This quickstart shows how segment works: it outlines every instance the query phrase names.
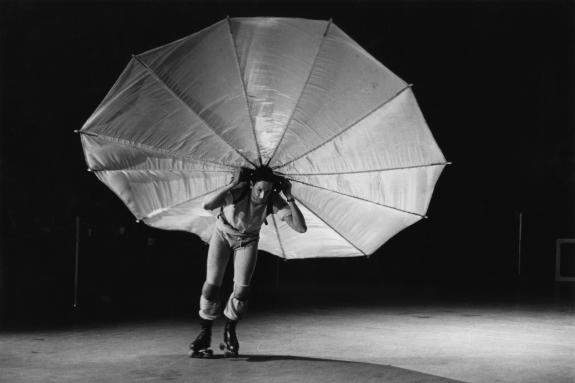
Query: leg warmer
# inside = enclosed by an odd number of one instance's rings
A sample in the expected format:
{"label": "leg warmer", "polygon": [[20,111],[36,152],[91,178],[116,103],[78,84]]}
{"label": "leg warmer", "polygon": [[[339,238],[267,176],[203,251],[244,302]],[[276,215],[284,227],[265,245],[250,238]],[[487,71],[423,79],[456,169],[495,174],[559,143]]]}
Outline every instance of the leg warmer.
{"label": "leg warmer", "polygon": [[219,317],[220,305],[218,301],[213,301],[209,300],[202,295],[200,298],[200,306],[199,315],[202,319],[209,320],[214,320]]}
{"label": "leg warmer", "polygon": [[211,301],[219,301],[220,299],[220,286],[212,284],[211,284],[206,281],[203,285],[202,290],[202,296]]}
{"label": "leg warmer", "polygon": [[235,284],[233,293],[230,296],[227,302],[226,306],[224,310],[224,314],[229,320],[236,321],[240,319],[244,315],[247,310],[247,301],[249,290],[249,286],[245,285],[239,285]]}

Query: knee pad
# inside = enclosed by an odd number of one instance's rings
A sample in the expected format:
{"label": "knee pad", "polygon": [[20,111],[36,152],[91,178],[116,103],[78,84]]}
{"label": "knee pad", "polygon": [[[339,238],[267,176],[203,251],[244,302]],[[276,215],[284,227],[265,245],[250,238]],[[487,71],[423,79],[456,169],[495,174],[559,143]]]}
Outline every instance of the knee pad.
{"label": "knee pad", "polygon": [[214,320],[219,317],[219,313],[220,305],[218,301],[212,301],[207,299],[202,295],[200,298],[200,306],[199,315],[202,319],[209,320]]}
{"label": "knee pad", "polygon": [[211,301],[219,301],[220,288],[221,287],[216,285],[206,282],[203,284],[202,291],[202,296]]}

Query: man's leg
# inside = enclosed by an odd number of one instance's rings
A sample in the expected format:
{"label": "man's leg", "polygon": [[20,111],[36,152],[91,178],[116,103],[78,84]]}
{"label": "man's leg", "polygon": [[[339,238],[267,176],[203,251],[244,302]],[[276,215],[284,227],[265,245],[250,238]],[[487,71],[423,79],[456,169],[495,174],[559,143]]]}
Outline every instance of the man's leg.
{"label": "man's leg", "polygon": [[246,246],[236,249],[234,257],[234,289],[227,302],[224,312],[226,319],[224,331],[224,343],[220,345],[220,348],[225,349],[225,356],[237,356],[239,352],[239,344],[235,330],[238,321],[246,311],[250,285],[257,259],[257,240]]}
{"label": "man's leg", "polygon": [[230,320],[237,321],[245,312],[247,308],[247,302],[249,295],[251,281],[257,262],[257,248],[258,242],[254,241],[246,246],[236,249],[234,257],[234,289],[228,300],[223,314]]}
{"label": "man's leg", "polygon": [[223,238],[218,229],[215,228],[211,238],[207,258],[206,275],[206,279],[203,285],[200,300],[200,308],[199,313],[201,330],[197,337],[190,345],[190,350],[189,355],[192,357],[211,357],[214,353],[210,350],[213,320],[219,316],[220,300],[220,289],[225,271],[231,252],[231,250],[226,240]]}
{"label": "man's leg", "polygon": [[231,249],[229,245],[217,228],[215,228],[210,242],[207,259],[206,272],[206,278],[202,288],[200,300],[200,310],[199,314],[202,319],[209,320],[214,320],[219,316],[220,290],[227,265],[231,253]]}

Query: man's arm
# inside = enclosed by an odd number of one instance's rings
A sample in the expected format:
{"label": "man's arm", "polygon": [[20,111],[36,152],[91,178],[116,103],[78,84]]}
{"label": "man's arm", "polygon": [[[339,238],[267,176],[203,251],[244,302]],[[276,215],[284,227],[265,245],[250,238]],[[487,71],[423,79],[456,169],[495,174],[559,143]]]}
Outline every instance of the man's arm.
{"label": "man's arm", "polygon": [[283,219],[291,228],[298,232],[303,233],[307,232],[307,228],[304,217],[299,208],[296,204],[295,200],[291,192],[291,183],[286,180],[286,183],[283,185],[282,190],[286,198],[289,207],[292,215],[286,215]]}
{"label": "man's arm", "polygon": [[247,186],[247,182],[240,182],[240,173],[236,172],[233,177],[231,183],[221,191],[210,198],[205,199],[203,203],[203,208],[206,210],[213,210],[222,206],[226,206],[226,201],[228,194],[235,190],[240,189]]}

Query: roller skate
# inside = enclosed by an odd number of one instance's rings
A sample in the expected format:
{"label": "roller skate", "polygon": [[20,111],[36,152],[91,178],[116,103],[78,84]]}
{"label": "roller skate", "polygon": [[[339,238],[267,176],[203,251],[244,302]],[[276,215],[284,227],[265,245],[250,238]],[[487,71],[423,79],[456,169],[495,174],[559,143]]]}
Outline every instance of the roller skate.
{"label": "roller skate", "polygon": [[209,358],[213,357],[213,350],[210,349],[211,341],[212,327],[213,321],[209,320],[201,319],[200,322],[201,327],[201,331],[193,342],[189,346],[190,350],[188,355],[193,358]]}
{"label": "roller skate", "polygon": [[220,350],[224,350],[224,357],[238,357],[239,351],[239,344],[236,333],[235,328],[236,330],[237,321],[227,320],[225,324],[224,333],[224,342],[220,344]]}

